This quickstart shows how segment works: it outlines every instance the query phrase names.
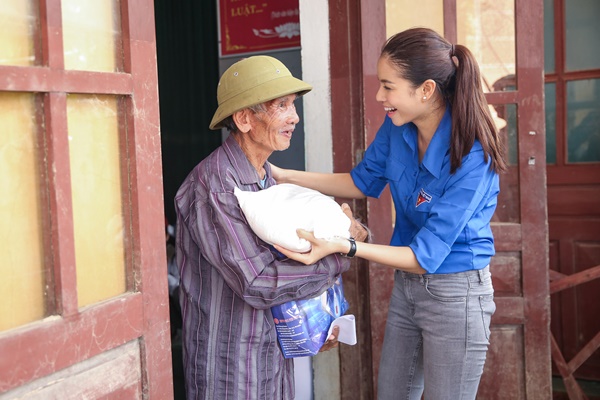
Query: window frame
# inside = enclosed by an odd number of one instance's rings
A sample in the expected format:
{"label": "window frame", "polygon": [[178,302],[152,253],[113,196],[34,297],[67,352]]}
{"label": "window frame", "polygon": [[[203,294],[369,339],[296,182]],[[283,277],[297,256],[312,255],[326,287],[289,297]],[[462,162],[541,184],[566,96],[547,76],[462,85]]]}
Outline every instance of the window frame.
{"label": "window frame", "polygon": [[544,74],[544,84],[555,84],[556,110],[555,128],[556,136],[556,162],[547,166],[547,174],[548,184],[564,185],[575,184],[591,184],[600,182],[596,177],[600,177],[600,162],[588,163],[568,163],[567,158],[567,137],[568,133],[567,126],[567,104],[566,100],[567,94],[566,90],[568,82],[579,80],[594,79],[600,79],[600,69],[573,71],[566,71],[566,25],[565,16],[567,0],[554,0],[554,40],[555,64],[553,72]]}

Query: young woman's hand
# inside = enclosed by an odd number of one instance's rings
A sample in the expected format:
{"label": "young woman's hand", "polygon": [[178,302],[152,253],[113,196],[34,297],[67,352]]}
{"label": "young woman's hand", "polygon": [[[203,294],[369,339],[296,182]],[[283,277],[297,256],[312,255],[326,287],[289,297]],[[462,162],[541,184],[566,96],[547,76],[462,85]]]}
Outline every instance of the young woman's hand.
{"label": "young woman's hand", "polygon": [[339,237],[328,239],[316,239],[313,233],[302,229],[297,229],[297,233],[298,237],[305,239],[311,243],[311,250],[304,253],[300,253],[288,250],[278,245],[273,245],[277,250],[289,258],[303,263],[307,265],[313,264],[324,257],[337,252],[347,254],[350,248],[350,244],[347,239]]}
{"label": "young woman's hand", "polygon": [[284,179],[284,169],[281,168],[271,163],[270,165],[271,167],[271,172],[273,177],[277,183],[282,183],[284,182],[280,182]]}

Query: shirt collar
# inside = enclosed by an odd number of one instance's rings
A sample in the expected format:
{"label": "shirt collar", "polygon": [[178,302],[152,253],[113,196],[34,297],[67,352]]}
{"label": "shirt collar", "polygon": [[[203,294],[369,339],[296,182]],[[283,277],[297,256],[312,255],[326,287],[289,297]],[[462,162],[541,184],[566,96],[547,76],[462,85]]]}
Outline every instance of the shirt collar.
{"label": "shirt collar", "polygon": [[451,110],[449,106],[447,106],[443,117],[431,140],[422,163],[425,168],[433,175],[437,178],[439,178],[446,154],[449,150],[452,127]]}
{"label": "shirt collar", "polygon": [[[223,143],[223,147],[226,149],[226,153],[230,161],[231,165],[235,166],[237,173],[242,184],[247,185],[256,184],[258,185],[260,181],[260,177],[255,169],[251,164],[246,155],[242,150],[237,141],[232,137],[234,136],[230,134]],[[270,164],[267,162],[264,166],[266,171],[267,181],[268,182],[271,175]],[[268,184],[264,186],[270,186]]]}

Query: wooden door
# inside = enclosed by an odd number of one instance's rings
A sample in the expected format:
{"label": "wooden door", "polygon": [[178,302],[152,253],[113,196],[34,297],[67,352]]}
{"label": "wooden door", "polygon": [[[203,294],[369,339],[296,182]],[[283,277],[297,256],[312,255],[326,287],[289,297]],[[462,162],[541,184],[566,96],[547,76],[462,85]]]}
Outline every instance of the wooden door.
{"label": "wooden door", "polygon": [[[334,170],[346,171],[358,162],[361,152],[373,139],[381,120],[380,109],[373,99],[377,85],[375,62],[386,35],[383,23],[386,19],[385,5],[392,6],[401,12],[401,21],[394,27],[396,31],[417,25],[433,27],[454,43],[465,44],[472,50],[481,65],[486,95],[509,146],[510,171],[501,176],[501,194],[493,225],[497,253],[491,264],[497,310],[492,321],[491,345],[477,399],[547,399],[551,398],[550,309],[548,269],[543,68],[543,0],[504,0],[500,1],[452,0],[428,3],[416,9],[411,1],[361,1],[360,5],[341,0],[330,3],[331,26],[332,114],[347,116],[334,124]],[[388,303],[393,283],[393,273],[387,268],[376,264],[364,265],[358,263],[345,281],[354,305],[358,303],[357,324],[360,328],[360,342],[352,349],[341,347],[343,399],[374,399]],[[392,211],[388,192],[379,199],[355,203],[355,208],[375,232],[375,242],[388,243],[391,231]]]}
{"label": "wooden door", "polygon": [[0,398],[63,399],[104,398],[143,399],[172,399],[172,390],[160,146],[153,6],[152,0],[2,0],[0,7],[0,181],[3,199],[0,203],[0,230],[2,237],[0,264]]}
{"label": "wooden door", "polygon": [[486,96],[508,148],[509,171],[501,175],[501,191],[498,205],[492,224],[497,255],[492,260],[491,267],[497,310],[492,320],[491,344],[477,399],[536,399],[545,400],[551,397],[550,350],[549,330],[550,314],[548,275],[548,235],[546,205],[545,143],[543,73],[543,1],[510,0],[489,2],[454,1],[446,0],[444,23],[446,37],[453,42],[466,44],[474,53],[480,64]]}
{"label": "wooden door", "polygon": [[545,0],[545,68],[547,148],[548,204],[552,316],[551,331],[553,336],[552,347],[554,374],[563,378],[569,398],[580,396],[580,387],[574,379],[600,381],[600,303],[600,172],[600,55],[587,49],[596,46],[600,31],[597,21],[600,16],[600,5],[597,1]]}

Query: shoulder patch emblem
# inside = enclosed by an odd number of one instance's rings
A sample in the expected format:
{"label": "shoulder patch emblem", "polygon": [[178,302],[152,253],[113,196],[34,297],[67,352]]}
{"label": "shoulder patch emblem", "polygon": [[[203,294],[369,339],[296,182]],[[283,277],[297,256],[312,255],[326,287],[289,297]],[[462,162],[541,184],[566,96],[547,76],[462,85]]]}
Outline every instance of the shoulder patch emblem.
{"label": "shoulder patch emblem", "polygon": [[425,191],[422,187],[417,198],[415,207],[417,207],[423,203],[425,202],[429,203],[431,201],[432,197],[431,195],[426,192]]}

